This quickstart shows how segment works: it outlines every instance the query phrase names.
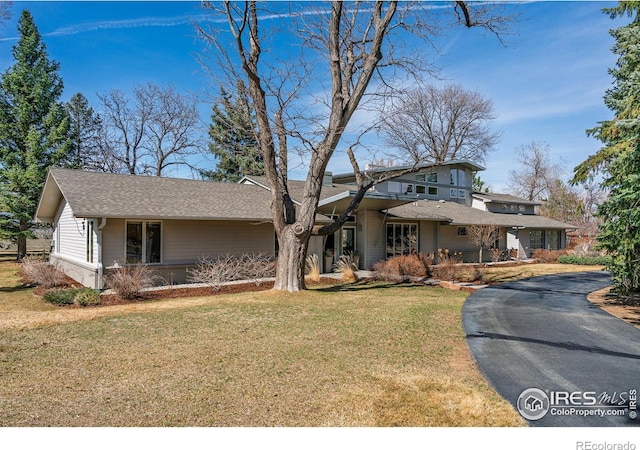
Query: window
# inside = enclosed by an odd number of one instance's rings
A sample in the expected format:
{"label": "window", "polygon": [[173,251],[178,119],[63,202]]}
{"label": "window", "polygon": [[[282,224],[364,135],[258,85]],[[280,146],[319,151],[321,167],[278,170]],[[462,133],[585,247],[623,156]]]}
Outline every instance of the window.
{"label": "window", "polygon": [[428,190],[428,194],[431,195],[437,196],[438,194],[438,188],[436,187],[429,187]]}
{"label": "window", "polygon": [[430,173],[429,173],[427,178],[427,182],[432,183],[437,183],[438,181],[438,176],[437,172],[432,172]]}
{"label": "window", "polygon": [[356,227],[342,227],[342,254],[348,254],[352,253],[356,251]]}
{"label": "window", "polygon": [[136,264],[142,262],[147,264],[162,263],[162,254],[161,250],[162,244],[161,233],[161,222],[136,222],[132,221],[126,223],[126,252],[125,259],[127,264]]}
{"label": "window", "polygon": [[418,250],[418,224],[387,224],[387,258],[399,255],[415,254]]}
{"label": "window", "polygon": [[462,226],[458,227],[457,228],[457,235],[460,236],[466,236],[467,234],[467,228]]}
{"label": "window", "polygon": [[557,230],[550,230],[546,232],[547,244],[547,249],[550,250],[557,250],[559,249],[561,244],[560,240],[561,240],[560,232]]}
{"label": "window", "polygon": [[424,182],[426,178],[426,175],[424,174],[416,174],[415,176],[415,180],[418,181],[422,181]]}
{"label": "window", "polygon": [[466,174],[464,170],[458,170],[458,186],[464,187],[465,185],[466,187]]}
{"label": "window", "polygon": [[402,183],[402,188],[401,192],[404,193],[413,193],[414,189],[414,185],[412,184],[406,183]]}
{"label": "window", "polygon": [[539,249],[543,249],[544,247],[544,232],[545,231],[541,230],[530,231],[530,245],[529,245],[532,250]]}
{"label": "window", "polygon": [[416,194],[424,194],[426,193],[426,189],[425,186],[417,185],[416,186]]}
{"label": "window", "polygon": [[93,243],[94,245],[93,234],[93,220],[87,220],[86,223],[86,261],[93,264],[94,254],[94,248]]}
{"label": "window", "polygon": [[466,173],[464,170],[458,169],[450,169],[450,183],[452,186],[456,186],[465,187],[466,185]]}
{"label": "window", "polygon": [[461,189],[459,190],[458,191],[458,198],[463,199],[467,198],[466,197],[466,191]]}
{"label": "window", "polygon": [[451,188],[450,191],[450,198],[457,198],[458,192],[458,190],[454,188]]}

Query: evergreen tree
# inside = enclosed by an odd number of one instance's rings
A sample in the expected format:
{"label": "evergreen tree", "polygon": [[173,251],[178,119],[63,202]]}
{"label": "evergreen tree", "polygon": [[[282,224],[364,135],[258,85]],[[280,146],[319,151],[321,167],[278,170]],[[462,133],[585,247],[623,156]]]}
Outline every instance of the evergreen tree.
{"label": "evergreen tree", "polygon": [[616,114],[613,120],[603,122],[590,132],[605,144],[604,148],[598,152],[598,158],[591,157],[574,171],[578,178],[589,171],[597,168],[604,169],[605,175],[603,186],[609,189],[609,197],[598,209],[597,216],[602,219],[601,232],[598,238],[601,247],[609,252],[612,257],[610,269],[617,287],[623,291],[640,291],[640,21],[639,16],[640,2],[636,1],[619,2],[617,7],[604,10],[613,18],[626,14],[633,18],[630,24],[611,31],[616,41],[612,49],[615,54],[619,55],[615,68],[610,71],[614,78],[614,86],[605,93],[605,104]]}
{"label": "evergreen tree", "polygon": [[237,93],[235,98],[222,87],[221,92],[221,105],[213,105],[212,122],[209,129],[210,142],[209,149],[218,160],[216,170],[201,170],[203,178],[219,181],[227,181],[234,182],[246,175],[264,175],[264,166],[261,154],[256,139],[256,124],[248,103],[246,90],[240,82],[237,87]]}
{"label": "evergreen tree", "polygon": [[68,116],[64,108],[58,101],[63,89],[63,83],[58,73],[59,64],[49,59],[44,44],[29,12],[24,10],[18,24],[19,40],[11,51],[15,62],[0,78],[0,200],[3,210],[9,213],[4,219],[1,230],[3,237],[18,240],[18,261],[26,255],[26,239],[31,234],[30,230],[42,187],[49,167],[65,161],[70,148]]}
{"label": "evergreen tree", "polygon": [[473,176],[472,184],[473,190],[474,192],[483,193],[490,193],[490,188],[481,178],[477,173],[474,173]]}
{"label": "evergreen tree", "polygon": [[85,96],[80,93],[76,93],[71,98],[69,102],[64,105],[69,116],[72,145],[66,164],[67,167],[76,168],[93,171],[109,171],[105,166],[105,160],[103,147],[100,139],[102,127],[102,121],[100,117],[89,104]]}

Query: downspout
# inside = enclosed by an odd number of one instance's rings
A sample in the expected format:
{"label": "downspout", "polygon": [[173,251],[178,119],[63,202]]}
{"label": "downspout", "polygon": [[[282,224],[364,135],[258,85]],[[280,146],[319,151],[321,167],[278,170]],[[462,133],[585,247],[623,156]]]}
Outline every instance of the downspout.
{"label": "downspout", "polygon": [[102,240],[102,231],[105,226],[107,222],[107,218],[103,217],[98,227],[97,240],[98,272],[98,279],[96,285],[96,289],[100,290],[104,289],[103,273]]}

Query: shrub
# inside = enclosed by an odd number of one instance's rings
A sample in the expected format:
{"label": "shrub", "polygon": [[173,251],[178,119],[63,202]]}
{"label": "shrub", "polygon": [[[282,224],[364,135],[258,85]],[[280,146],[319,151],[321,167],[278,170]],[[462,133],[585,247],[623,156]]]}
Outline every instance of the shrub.
{"label": "shrub", "polygon": [[462,252],[456,252],[452,253],[447,249],[443,250],[438,248],[438,253],[439,263],[435,266],[434,271],[435,275],[440,279],[446,281],[455,281],[459,269],[458,265],[462,262]]}
{"label": "shrub", "polygon": [[493,248],[495,249],[490,249],[490,253],[492,262],[498,262],[504,260],[505,260],[505,253],[508,254],[508,251],[504,251],[499,249]]}
{"label": "shrub", "polygon": [[586,265],[607,265],[611,263],[611,256],[587,256],[567,255],[563,255],[558,258],[558,262],[563,264]]}
{"label": "shrub", "polygon": [[22,261],[21,270],[26,281],[46,288],[50,288],[64,285],[66,282],[66,275],[55,266],[51,264],[48,261],[38,258],[26,256]]}
{"label": "shrub", "polygon": [[96,291],[90,288],[83,288],[78,290],[73,299],[73,303],[82,306],[93,306],[101,304],[101,299],[100,294]]}
{"label": "shrub", "polygon": [[78,290],[76,289],[59,289],[47,291],[44,295],[44,300],[50,303],[58,305],[69,305],[74,303],[74,298]]}
{"label": "shrub", "polygon": [[546,263],[554,263],[558,262],[558,258],[563,255],[567,254],[567,250],[557,250],[535,249],[532,254],[533,258],[541,262]]}
{"label": "shrub", "polygon": [[237,275],[235,279],[243,279],[254,282],[258,287],[261,285],[265,278],[267,278],[275,276],[276,262],[264,253],[260,253],[256,254],[245,254],[240,257],[237,264],[238,270]]}
{"label": "shrub", "polygon": [[187,271],[188,277],[188,281],[195,283],[202,283],[211,286],[215,291],[219,291],[224,284],[233,281],[243,280],[252,281],[258,286],[267,278],[275,276],[277,263],[263,253],[257,254],[245,254],[238,256],[227,254],[215,258],[201,257],[194,268]]}
{"label": "shrub", "polygon": [[310,281],[319,282],[320,280],[320,265],[319,258],[317,254],[313,254],[307,256],[305,263],[306,272],[308,277]]}
{"label": "shrub", "polygon": [[220,290],[223,284],[237,279],[240,269],[240,265],[238,259],[231,255],[227,254],[214,259],[206,257],[201,257],[196,264],[195,268],[188,270],[188,279],[190,282],[207,284],[216,291]]}
{"label": "shrub", "polygon": [[152,286],[158,277],[154,275],[153,271],[143,264],[136,264],[138,265],[121,267],[114,269],[106,278],[106,283],[116,294],[120,299],[131,300],[140,297],[143,290],[144,289]]}
{"label": "shrub", "polygon": [[352,253],[348,253],[340,256],[334,267],[334,272],[342,274],[342,281],[347,282],[353,282],[357,281],[357,277],[356,272],[358,268],[356,261]]}
{"label": "shrub", "polygon": [[408,255],[399,255],[376,263],[373,268],[376,273],[377,278],[389,281],[407,281],[411,278],[423,278],[431,276],[431,264],[432,258],[421,253]]}

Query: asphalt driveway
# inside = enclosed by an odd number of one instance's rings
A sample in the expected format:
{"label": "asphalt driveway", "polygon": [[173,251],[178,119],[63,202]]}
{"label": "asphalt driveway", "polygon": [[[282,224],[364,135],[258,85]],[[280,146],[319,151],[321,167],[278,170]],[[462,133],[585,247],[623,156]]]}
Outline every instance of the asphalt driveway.
{"label": "asphalt driveway", "polygon": [[588,426],[640,426],[640,420],[635,409],[635,396],[640,387],[640,330],[592,305],[586,298],[586,294],[608,286],[611,278],[605,271],[542,276],[483,289],[470,295],[463,308],[463,324],[470,350],[484,375],[497,391],[520,411],[532,426],[561,426],[565,427]]}

